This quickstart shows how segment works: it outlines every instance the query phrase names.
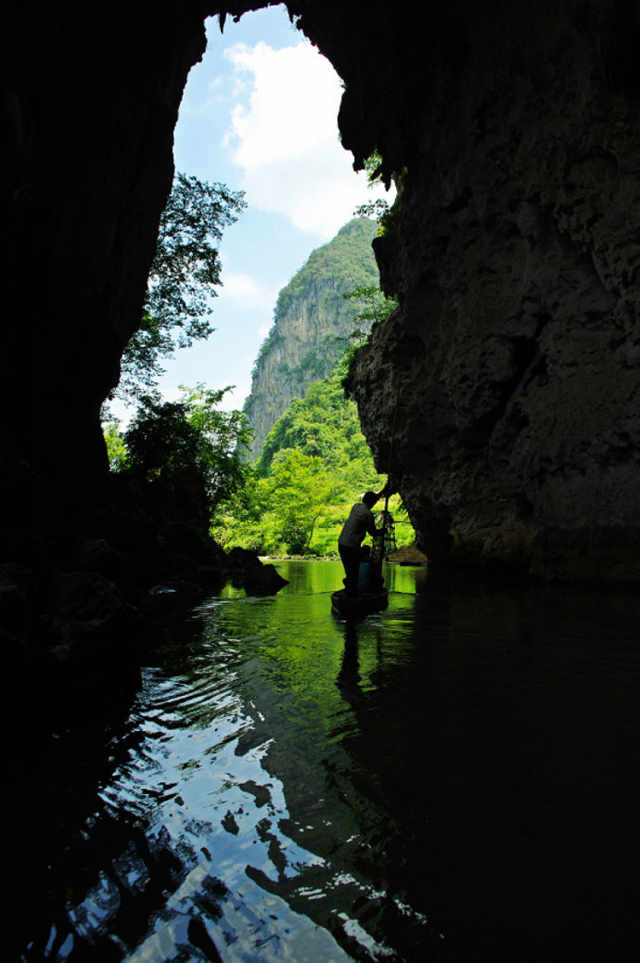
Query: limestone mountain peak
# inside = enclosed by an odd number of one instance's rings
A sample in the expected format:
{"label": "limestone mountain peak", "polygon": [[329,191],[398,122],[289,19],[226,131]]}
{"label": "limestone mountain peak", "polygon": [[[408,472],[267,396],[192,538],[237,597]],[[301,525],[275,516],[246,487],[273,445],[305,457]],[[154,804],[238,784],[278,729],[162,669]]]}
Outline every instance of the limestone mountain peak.
{"label": "limestone mountain peak", "polygon": [[350,337],[357,326],[366,335],[371,323],[353,320],[358,308],[343,296],[359,287],[378,286],[378,272],[371,244],[378,226],[368,218],[356,218],[345,224],[331,241],[313,251],[307,261],[280,292],[275,306],[273,326],[261,347],[254,366],[251,392],[244,407],[255,433],[252,455],[258,454],[269,431],[294,398],[302,398],[308,385],[327,376],[348,346]]}

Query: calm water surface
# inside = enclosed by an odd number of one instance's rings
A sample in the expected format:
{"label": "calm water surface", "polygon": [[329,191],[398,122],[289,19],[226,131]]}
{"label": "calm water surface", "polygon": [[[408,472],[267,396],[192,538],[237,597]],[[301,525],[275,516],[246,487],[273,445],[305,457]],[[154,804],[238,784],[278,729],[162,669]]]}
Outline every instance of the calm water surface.
{"label": "calm water surface", "polygon": [[637,598],[536,587],[502,589],[434,577],[424,569],[388,567],[389,608],[354,624],[331,615],[329,595],[341,583],[340,563],[282,563],[289,585],[273,598],[250,598],[231,588],[166,626],[129,717],[98,731],[70,727],[32,745],[9,770],[16,817],[4,828],[7,844],[15,837],[19,851],[4,867],[12,889],[4,929],[17,935],[16,959],[167,961],[431,961],[636,961],[640,955],[640,603]]}

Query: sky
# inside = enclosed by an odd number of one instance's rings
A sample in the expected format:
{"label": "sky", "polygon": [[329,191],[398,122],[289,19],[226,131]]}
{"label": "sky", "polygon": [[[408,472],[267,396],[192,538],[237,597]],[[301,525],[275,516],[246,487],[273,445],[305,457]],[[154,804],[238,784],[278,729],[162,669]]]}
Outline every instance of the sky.
{"label": "sky", "polygon": [[[291,24],[284,6],[245,14],[237,25],[228,17],[221,34],[218,17],[207,20],[207,50],[201,62],[192,68],[183,97],[174,140],[175,169],[209,182],[221,182],[233,191],[244,190],[247,206],[236,223],[225,230],[220,247],[223,281],[213,302],[212,324],[215,330],[208,340],[176,352],[175,360],[165,360],[160,388],[167,401],[177,398],[180,384],[192,387],[201,382],[211,388],[236,387],[225,398],[222,408],[241,408],[251,388],[251,372],[261,344],[270,329],[278,293],[306,261],[313,250],[330,240],[353,215],[357,205],[385,194],[383,187],[371,191],[364,173],[353,172],[353,156],[340,145],[337,118],[342,89],[332,65]],[[114,410],[114,414],[127,419],[131,412]]]}

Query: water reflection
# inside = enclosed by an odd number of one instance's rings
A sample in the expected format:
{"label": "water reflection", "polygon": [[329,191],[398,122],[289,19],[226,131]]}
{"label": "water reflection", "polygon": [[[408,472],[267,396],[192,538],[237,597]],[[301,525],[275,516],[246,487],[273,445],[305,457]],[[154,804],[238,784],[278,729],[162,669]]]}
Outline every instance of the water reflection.
{"label": "water reflection", "polygon": [[362,704],[363,695],[360,685],[359,653],[358,648],[358,627],[357,622],[350,620],[345,622],[344,633],[344,652],[336,683],[343,698],[355,708]]}
{"label": "water reflection", "polygon": [[64,812],[68,798],[83,799],[81,828],[60,826],[54,841],[38,834],[47,878],[27,879],[35,856],[25,842],[17,903],[28,908],[39,898],[16,959],[211,960],[303,960],[510,961],[636,960],[640,944],[637,927],[640,706],[639,602],[635,598],[435,578],[425,570],[389,567],[385,577],[392,591],[387,610],[353,623],[332,616],[329,597],[342,578],[340,563],[288,563],[281,566],[289,583],[277,597],[253,599],[234,591],[209,600],[186,621],[169,624],[130,717],[107,746],[108,764],[85,780],[79,767],[45,780],[46,767],[12,775],[19,798],[33,798],[29,811]]}

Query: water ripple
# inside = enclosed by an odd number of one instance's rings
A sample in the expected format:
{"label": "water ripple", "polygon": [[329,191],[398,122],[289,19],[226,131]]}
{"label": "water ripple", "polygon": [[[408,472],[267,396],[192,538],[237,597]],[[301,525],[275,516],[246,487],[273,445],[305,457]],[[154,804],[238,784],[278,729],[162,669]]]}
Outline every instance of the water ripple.
{"label": "water ripple", "polygon": [[352,625],[330,615],[327,584],[340,573],[329,566],[296,570],[289,587],[274,599],[211,599],[161,648],[125,727],[111,747],[112,769],[98,787],[91,816],[59,876],[66,883],[65,912],[51,917],[48,932],[22,958],[131,960],[139,963],[202,959],[236,961],[471,961],[566,963],[568,959],[636,960],[639,945],[631,932],[637,898],[640,713],[639,605],[609,602],[605,613],[587,599],[526,591],[461,590],[408,593],[409,574],[397,571],[388,610]]}

